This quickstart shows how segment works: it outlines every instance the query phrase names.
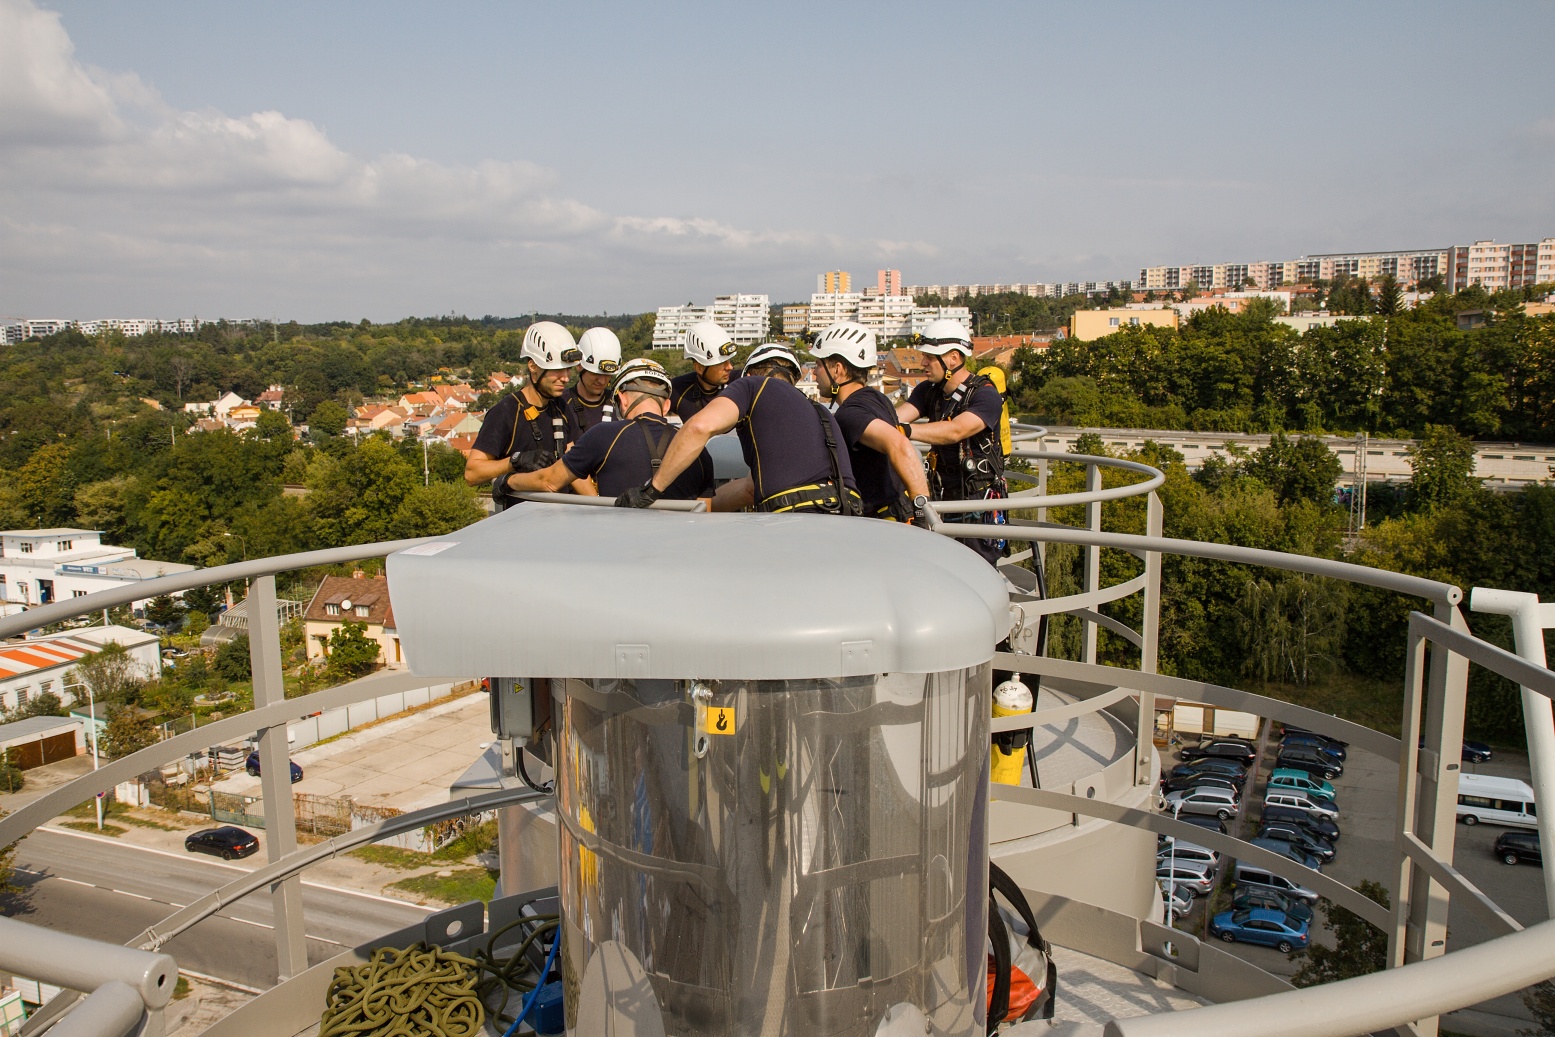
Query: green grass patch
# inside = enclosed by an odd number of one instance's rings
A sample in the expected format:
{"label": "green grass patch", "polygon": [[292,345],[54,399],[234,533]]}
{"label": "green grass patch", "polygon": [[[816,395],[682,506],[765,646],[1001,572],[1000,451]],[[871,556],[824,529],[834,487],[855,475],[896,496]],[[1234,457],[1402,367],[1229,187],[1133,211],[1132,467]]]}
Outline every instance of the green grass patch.
{"label": "green grass patch", "polygon": [[1302,686],[1273,683],[1245,685],[1245,690],[1327,713],[1396,737],[1400,734],[1403,690],[1401,682],[1380,681],[1352,674],[1338,674],[1324,681]]}
{"label": "green grass patch", "polygon": [[369,845],[350,851],[350,855],[367,862],[400,870],[411,870],[435,866],[436,861],[429,855],[390,846]]}
{"label": "green grass patch", "polygon": [[173,995],[173,1000],[180,1000],[186,997],[190,994],[191,990],[190,984],[186,977],[180,976],[177,981]]}
{"label": "green grass patch", "polygon": [[[63,823],[63,827],[90,832],[99,832],[95,820],[84,821],[68,821]],[[126,833],[128,829],[105,822],[99,834],[117,837]]]}
{"label": "green grass patch", "polygon": [[[103,815],[105,821],[111,819],[121,824],[167,831],[182,831],[187,826],[169,824],[131,814],[131,807],[116,801],[108,800],[104,802]],[[93,820],[93,826],[95,830],[96,807],[92,799],[71,808],[65,812],[69,816]]]}
{"label": "green grass patch", "polygon": [[462,868],[453,870],[450,875],[442,876],[436,873],[407,878],[391,884],[389,888],[401,890],[450,904],[459,904],[474,900],[489,902],[494,894],[497,874],[484,868]]}
{"label": "green grass patch", "polygon": [[497,838],[497,825],[494,818],[466,831],[462,836],[434,852],[433,857],[440,861],[462,860],[488,850],[495,846]]}

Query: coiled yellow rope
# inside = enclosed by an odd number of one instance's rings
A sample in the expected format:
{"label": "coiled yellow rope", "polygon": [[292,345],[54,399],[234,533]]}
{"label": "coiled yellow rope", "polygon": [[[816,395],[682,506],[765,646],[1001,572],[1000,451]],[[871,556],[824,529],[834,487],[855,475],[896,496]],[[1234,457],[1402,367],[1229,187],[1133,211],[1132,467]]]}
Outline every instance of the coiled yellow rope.
{"label": "coiled yellow rope", "polygon": [[366,965],[336,968],[320,1026],[319,1037],[476,1037],[482,1030],[486,1013],[476,990],[482,971],[475,960],[419,943],[405,949],[377,948]]}

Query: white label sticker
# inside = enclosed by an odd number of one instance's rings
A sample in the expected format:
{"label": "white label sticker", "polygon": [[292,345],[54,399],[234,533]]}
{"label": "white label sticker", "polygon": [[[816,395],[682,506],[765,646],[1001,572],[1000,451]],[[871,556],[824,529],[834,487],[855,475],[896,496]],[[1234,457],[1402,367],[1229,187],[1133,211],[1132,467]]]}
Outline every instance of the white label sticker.
{"label": "white label sticker", "polygon": [[398,553],[408,556],[429,556],[438,554],[459,544],[455,541],[445,541],[425,544],[404,550]]}

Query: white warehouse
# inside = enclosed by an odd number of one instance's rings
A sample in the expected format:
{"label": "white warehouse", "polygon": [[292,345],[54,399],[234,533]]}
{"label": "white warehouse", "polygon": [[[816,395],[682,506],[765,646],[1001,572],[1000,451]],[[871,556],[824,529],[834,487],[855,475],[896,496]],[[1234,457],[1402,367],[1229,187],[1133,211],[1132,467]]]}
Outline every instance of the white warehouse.
{"label": "white warehouse", "polygon": [[[182,563],[138,559],[135,549],[102,544],[100,531],[66,528],[0,531],[0,614],[8,614],[18,607],[31,607],[162,576],[191,571],[198,567]],[[141,600],[134,603],[137,608],[146,604]]]}

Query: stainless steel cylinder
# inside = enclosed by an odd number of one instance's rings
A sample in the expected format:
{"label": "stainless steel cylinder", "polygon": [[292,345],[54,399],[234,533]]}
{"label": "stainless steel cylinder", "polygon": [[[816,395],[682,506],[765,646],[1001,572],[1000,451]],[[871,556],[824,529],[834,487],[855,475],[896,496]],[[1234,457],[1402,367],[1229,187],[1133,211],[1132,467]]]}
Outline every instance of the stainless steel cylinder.
{"label": "stainless steel cylinder", "polygon": [[985,1032],[987,891],[986,817],[990,669],[986,665],[950,672],[781,681],[568,680],[557,689],[557,795],[564,935],[562,953],[569,1035],[626,1032],[683,1037],[872,1037],[910,1033],[964,1037]]}

